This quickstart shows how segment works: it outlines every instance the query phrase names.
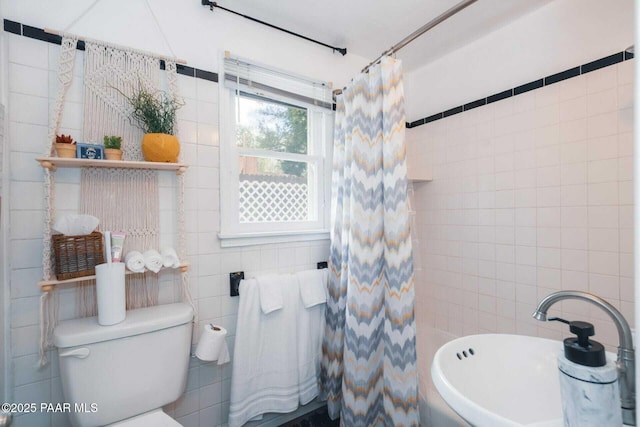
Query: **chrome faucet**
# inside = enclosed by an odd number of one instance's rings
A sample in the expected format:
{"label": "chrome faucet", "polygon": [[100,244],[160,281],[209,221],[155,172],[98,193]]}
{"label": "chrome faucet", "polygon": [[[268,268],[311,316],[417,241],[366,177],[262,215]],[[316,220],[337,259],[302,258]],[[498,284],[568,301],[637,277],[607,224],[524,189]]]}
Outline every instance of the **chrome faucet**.
{"label": "chrome faucet", "polygon": [[620,312],[613,306],[602,298],[587,292],[570,290],[568,291],[561,291],[550,294],[540,301],[532,315],[536,319],[542,321],[547,321],[547,311],[554,303],[566,299],[576,299],[589,302],[603,309],[612,319],[618,331],[619,341],[617,360],[617,365],[623,424],[636,426],[635,407],[635,359],[632,335],[629,325]]}

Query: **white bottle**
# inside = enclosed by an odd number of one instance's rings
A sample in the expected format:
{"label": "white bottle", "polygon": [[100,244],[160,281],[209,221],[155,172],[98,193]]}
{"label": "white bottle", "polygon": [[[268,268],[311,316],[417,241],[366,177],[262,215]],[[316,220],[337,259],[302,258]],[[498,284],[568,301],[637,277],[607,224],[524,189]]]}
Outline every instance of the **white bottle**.
{"label": "white bottle", "polygon": [[565,427],[585,427],[622,426],[622,419],[617,368],[614,360],[608,360],[603,346],[598,342],[589,340],[589,336],[593,336],[595,332],[592,324],[586,322],[574,321],[569,323],[571,332],[578,336],[564,340],[564,353],[558,356],[558,364],[564,423]]}

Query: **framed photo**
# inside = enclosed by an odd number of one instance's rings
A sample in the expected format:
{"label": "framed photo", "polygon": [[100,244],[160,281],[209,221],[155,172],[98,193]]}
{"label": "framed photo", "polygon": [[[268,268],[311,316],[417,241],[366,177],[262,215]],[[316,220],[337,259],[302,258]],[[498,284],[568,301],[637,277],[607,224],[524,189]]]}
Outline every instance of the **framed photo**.
{"label": "framed photo", "polygon": [[94,144],[76,143],[76,157],[86,159],[104,159],[104,155],[103,146]]}

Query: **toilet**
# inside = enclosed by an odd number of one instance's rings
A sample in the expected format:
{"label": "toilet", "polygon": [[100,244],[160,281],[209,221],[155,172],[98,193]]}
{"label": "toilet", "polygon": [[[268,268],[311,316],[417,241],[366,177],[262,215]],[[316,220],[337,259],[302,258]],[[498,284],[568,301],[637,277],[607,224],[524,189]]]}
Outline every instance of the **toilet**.
{"label": "toilet", "polygon": [[144,427],[181,426],[176,421],[162,411],[162,407],[178,399],[185,390],[190,355],[193,313],[191,306],[181,303],[176,303],[126,311],[126,320],[112,326],[100,326],[96,317],[77,319],[60,322],[54,332],[54,343],[58,350],[61,379],[65,401],[71,405],[69,417],[74,427],[116,426],[121,427]]}

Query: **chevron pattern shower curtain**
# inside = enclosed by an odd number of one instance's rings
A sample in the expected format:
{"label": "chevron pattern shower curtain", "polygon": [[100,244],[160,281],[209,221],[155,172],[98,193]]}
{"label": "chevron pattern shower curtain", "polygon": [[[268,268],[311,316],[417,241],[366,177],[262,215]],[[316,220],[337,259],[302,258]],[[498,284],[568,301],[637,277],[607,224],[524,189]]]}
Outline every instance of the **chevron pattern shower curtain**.
{"label": "chevron pattern shower curtain", "polygon": [[392,426],[418,426],[416,353],[415,340],[413,262],[410,236],[404,137],[405,133],[404,101],[401,61],[386,57],[366,74],[360,74],[338,98],[336,111],[332,189],[332,234],[331,238],[329,298],[327,306],[327,327],[324,338],[321,377],[323,397],[327,398],[331,418],[341,417],[341,425],[349,427]]}

